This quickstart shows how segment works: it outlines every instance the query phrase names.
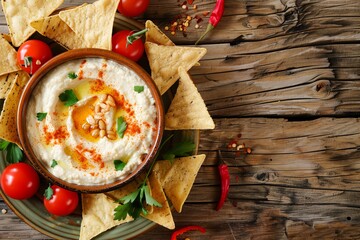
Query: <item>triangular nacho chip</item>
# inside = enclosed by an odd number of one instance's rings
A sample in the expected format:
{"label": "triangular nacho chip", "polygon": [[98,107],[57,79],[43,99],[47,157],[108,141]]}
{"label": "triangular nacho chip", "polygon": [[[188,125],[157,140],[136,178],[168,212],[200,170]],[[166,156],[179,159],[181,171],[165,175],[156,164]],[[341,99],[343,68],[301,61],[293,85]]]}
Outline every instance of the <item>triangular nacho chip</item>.
{"label": "triangular nacho chip", "polygon": [[95,2],[81,7],[80,7],[63,11],[60,11],[59,15],[62,20],[82,39],[84,39],[85,46],[91,48],[100,48],[110,50],[113,48],[111,42],[113,26],[116,11],[118,6],[119,0],[99,0]]}
{"label": "triangular nacho chip", "polygon": [[[159,45],[170,46],[175,46],[175,45],[171,40],[171,39],[166,36],[166,34],[161,31],[151,20],[147,20],[145,24],[145,26],[148,30],[146,33],[146,42],[150,42],[155,43]],[[198,62],[193,65],[195,66],[200,66],[200,63]]]}
{"label": "triangular nacho chip", "polygon": [[5,99],[12,88],[14,81],[16,81],[18,75],[15,71],[15,73],[12,73],[0,76],[0,99]]}
{"label": "triangular nacho chip", "polygon": [[203,154],[186,157],[178,158],[174,160],[172,166],[166,175],[163,187],[165,191],[166,195],[172,203],[176,211],[180,213],[182,211],[182,207],[188,196],[192,187],[198,172],[206,156]]}
{"label": "triangular nacho chip", "polygon": [[124,223],[132,221],[134,219],[129,216],[124,220],[114,220],[114,210],[118,205],[118,204],[101,192],[100,194],[82,194],[82,220],[80,230],[80,240],[88,240],[113,227]]}
{"label": "triangular nacho chip", "polygon": [[19,46],[32,35],[36,31],[30,26],[30,22],[48,16],[63,3],[63,0],[54,0],[50,1],[46,0],[39,0],[35,1],[21,0],[16,1],[2,0],[2,6],[7,22],[9,26],[10,35],[12,40],[13,45],[17,47]]}
{"label": "triangular nacho chip", "polygon": [[158,28],[151,20],[147,20],[145,24],[145,26],[148,30],[146,33],[146,41],[149,42],[155,43],[159,45],[170,46],[175,46],[175,44]]}
{"label": "triangular nacho chip", "polygon": [[9,34],[1,33],[1,35],[7,42],[11,43],[11,38]]}
{"label": "triangular nacho chip", "polygon": [[17,54],[15,50],[3,36],[0,36],[0,76],[9,73],[21,70],[21,69],[17,62]]}
{"label": "triangular nacho chip", "polygon": [[162,205],[162,207],[158,207],[154,206],[153,208],[153,212],[148,214],[144,216],[143,217],[169,229],[174,229],[175,225],[169,205],[160,182],[156,175],[153,173],[149,176],[149,180],[151,187],[151,194],[154,199]]}
{"label": "triangular nacho chip", "polygon": [[43,18],[30,23],[32,27],[38,31],[41,34],[53,40],[68,49],[73,49],[82,48],[86,47],[84,40],[79,37],[64,21],[62,21],[58,14]]}
{"label": "triangular nacho chip", "polygon": [[157,160],[152,170],[152,173],[155,174],[160,182],[162,186],[164,181],[167,173],[170,169],[172,164],[171,165],[171,161],[167,160]]}
{"label": "triangular nacho chip", "polygon": [[208,112],[207,108],[202,98],[193,82],[190,77],[187,73],[184,68],[179,68],[180,79],[178,88],[175,95],[165,116],[165,129],[168,130],[191,129],[214,129],[215,125],[213,120]]}
{"label": "triangular nacho chip", "polygon": [[19,71],[16,78],[11,87],[11,90],[8,92],[4,102],[3,108],[0,114],[0,138],[10,142],[16,143],[22,149],[20,142],[17,132],[17,127],[16,120],[17,110],[21,94],[25,85],[30,78],[27,73],[23,71]]}
{"label": "triangular nacho chip", "polygon": [[179,67],[183,67],[187,71],[205,55],[207,50],[204,48],[192,47],[170,46],[163,46],[149,42],[145,42],[145,48],[151,70],[151,75],[161,94],[163,94],[177,81],[179,77],[178,70]]}

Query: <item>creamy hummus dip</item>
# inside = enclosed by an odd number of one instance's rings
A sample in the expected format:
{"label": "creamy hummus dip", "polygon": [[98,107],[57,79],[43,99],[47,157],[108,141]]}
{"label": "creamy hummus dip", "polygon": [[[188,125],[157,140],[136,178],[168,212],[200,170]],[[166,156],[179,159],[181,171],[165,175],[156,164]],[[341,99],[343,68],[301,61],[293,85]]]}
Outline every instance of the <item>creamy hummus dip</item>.
{"label": "creamy hummus dip", "polygon": [[44,164],[53,175],[68,182],[83,185],[98,185],[110,183],[123,178],[135,170],[149,152],[155,139],[157,130],[156,119],[157,115],[154,98],[145,82],[132,70],[113,61],[100,58],[88,58],[65,62],[46,74],[37,84],[29,101],[26,115],[27,135],[30,143],[35,154]]}

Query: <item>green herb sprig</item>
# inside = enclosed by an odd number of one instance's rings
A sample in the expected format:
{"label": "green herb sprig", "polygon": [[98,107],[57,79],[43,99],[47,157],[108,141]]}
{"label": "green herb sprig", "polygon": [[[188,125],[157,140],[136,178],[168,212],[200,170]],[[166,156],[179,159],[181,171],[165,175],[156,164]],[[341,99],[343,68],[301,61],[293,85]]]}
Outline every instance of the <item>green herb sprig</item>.
{"label": "green herb sprig", "polygon": [[119,117],[117,120],[117,130],[116,130],[119,137],[122,138],[123,138],[125,130],[127,129],[127,123],[126,123],[124,118],[123,117]]}
{"label": "green herb sprig", "polygon": [[140,93],[144,91],[144,86],[134,86],[134,91],[138,93]]}
{"label": "green herb sprig", "polygon": [[71,106],[75,104],[75,103],[79,101],[73,90],[69,89],[67,90],[66,90],[62,93],[59,95],[60,102],[61,101],[63,102],[65,106]]}
{"label": "green herb sprig", "polygon": [[54,158],[51,163],[51,166],[49,167],[53,168],[58,165],[58,163]]}
{"label": "green herb sprig", "polygon": [[67,76],[68,76],[69,79],[75,79],[79,76],[74,72],[69,72]]}
{"label": "green herb sprig", "polygon": [[126,163],[120,160],[114,160],[114,166],[116,171],[122,171],[126,165]]}
{"label": "green herb sprig", "polygon": [[50,200],[52,197],[54,193],[52,187],[51,189],[51,184],[49,184],[48,188],[46,188],[44,193],[43,196],[48,200]]}
{"label": "green herb sprig", "polygon": [[187,141],[182,142],[178,143],[177,144],[163,153],[162,154],[163,159],[166,160],[172,160],[176,158],[174,157],[183,157],[190,156],[195,148],[195,144],[191,142]]}
{"label": "green herb sprig", "polygon": [[48,115],[47,114],[46,112],[38,112],[36,115],[38,121],[42,121],[44,119],[46,119],[44,118]]}
{"label": "green herb sprig", "polygon": [[22,161],[23,159],[23,153],[21,149],[14,143],[13,143],[0,139],[0,151],[6,151],[6,159],[8,163],[17,163]]}

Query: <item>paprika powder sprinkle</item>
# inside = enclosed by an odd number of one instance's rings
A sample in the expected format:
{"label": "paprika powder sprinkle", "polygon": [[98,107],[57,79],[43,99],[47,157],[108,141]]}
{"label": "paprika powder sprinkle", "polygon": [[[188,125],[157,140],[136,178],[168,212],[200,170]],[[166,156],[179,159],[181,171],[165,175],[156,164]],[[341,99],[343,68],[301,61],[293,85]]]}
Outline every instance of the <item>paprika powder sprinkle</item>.
{"label": "paprika powder sprinkle", "polygon": [[223,15],[224,9],[224,0],[217,0],[214,9],[211,14],[209,18],[209,22],[205,31],[201,36],[196,42],[195,45],[197,45],[209,32],[217,26],[221,19]]}
{"label": "paprika powder sprinkle", "polygon": [[182,234],[187,232],[190,231],[200,231],[201,233],[205,233],[206,231],[206,229],[200,226],[196,225],[190,225],[192,226],[187,226],[179,229],[173,232],[171,236],[171,240],[177,240],[177,236],[182,235]]}
{"label": "paprika powder sprinkle", "polygon": [[221,209],[225,202],[229,191],[230,183],[230,178],[229,174],[228,167],[224,161],[223,161],[221,152],[222,151],[218,150],[218,155],[220,162],[220,163],[218,166],[218,170],[220,175],[221,183],[221,193],[216,209],[218,211]]}

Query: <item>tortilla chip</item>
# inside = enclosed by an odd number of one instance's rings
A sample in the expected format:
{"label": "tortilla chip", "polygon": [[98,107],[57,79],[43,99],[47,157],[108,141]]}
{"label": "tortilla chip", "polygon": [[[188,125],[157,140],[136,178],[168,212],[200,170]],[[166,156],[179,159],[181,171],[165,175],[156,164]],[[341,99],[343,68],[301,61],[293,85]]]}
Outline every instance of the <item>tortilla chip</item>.
{"label": "tortilla chip", "polygon": [[153,167],[152,171],[153,175],[154,173],[160,182],[161,184],[162,185],[163,185],[165,178],[165,177],[167,173],[171,167],[171,161],[167,160],[157,160]]}
{"label": "tortilla chip", "polygon": [[175,44],[158,28],[151,20],[147,20],[145,24],[145,26],[148,30],[146,33],[146,41],[149,42],[155,43],[159,45],[171,46],[175,46]]}
{"label": "tortilla chip", "polygon": [[124,220],[114,220],[114,210],[118,205],[118,204],[101,192],[100,194],[82,194],[82,220],[80,230],[80,240],[88,240],[113,227],[133,220],[133,218],[129,216]]}
{"label": "tortilla chip", "polygon": [[0,36],[0,75],[2,75],[21,70],[21,69],[17,62],[17,54],[15,50],[3,36]]}
{"label": "tortilla chip", "polygon": [[160,182],[156,175],[157,174],[152,173],[149,177],[149,181],[151,186],[152,197],[158,202],[162,205],[162,207],[158,207],[154,206],[153,208],[153,212],[148,214],[144,216],[143,217],[169,229],[173,229],[175,228],[175,224],[172,215],[167,199],[164,193]]}
{"label": "tortilla chip", "polygon": [[184,68],[179,68],[180,79],[178,87],[175,95],[165,116],[165,129],[168,130],[191,129],[214,129],[215,125],[213,120],[210,115],[204,102],[196,87],[190,77],[187,73]]}
{"label": "tortilla chip", "polygon": [[[146,42],[150,42],[155,43],[159,45],[170,46],[175,46],[175,45],[167,36],[167,35],[162,32],[151,20],[147,20],[145,24],[145,26],[148,30],[146,33]],[[200,63],[198,62],[193,65],[195,66],[200,66]]]}
{"label": "tortilla chip", "polygon": [[111,44],[113,26],[115,15],[119,2],[119,0],[99,0],[95,2],[81,7],[80,7],[63,11],[60,11],[59,15],[62,20],[77,34],[79,38],[83,39],[86,47],[93,48],[100,48],[110,50],[112,49],[112,42]]}
{"label": "tortilla chip", "polygon": [[13,85],[14,81],[16,81],[18,75],[15,71],[15,73],[12,73],[0,76],[0,99],[5,99],[10,91]]}
{"label": "tortilla chip", "polygon": [[10,91],[8,91],[0,116],[0,139],[3,139],[7,141],[15,143],[21,148],[20,140],[17,133],[17,129],[16,118],[17,110],[21,94],[25,85],[30,78],[27,73],[23,71],[19,71],[17,74],[16,79],[14,80]]}
{"label": "tortilla chip", "polygon": [[182,67],[186,70],[188,70],[205,55],[207,50],[205,48],[191,47],[169,46],[163,46],[149,42],[145,42],[145,48],[151,70],[151,75],[157,86],[161,94],[163,94],[177,81],[179,77],[178,68]]}
{"label": "tortilla chip", "polygon": [[49,17],[43,18],[32,22],[29,24],[41,34],[51,39],[68,49],[86,48],[84,40],[79,37],[64,21],[62,21],[58,14]]}
{"label": "tortilla chip", "polygon": [[1,33],[1,35],[7,42],[11,43],[11,38],[9,34]]}
{"label": "tortilla chip", "polygon": [[180,213],[182,211],[182,207],[187,198],[189,194],[198,172],[206,156],[203,154],[186,157],[178,158],[174,160],[172,166],[166,175],[163,187],[165,191],[166,195],[172,203],[176,211]]}
{"label": "tortilla chip", "polygon": [[9,28],[10,34],[12,41],[13,45],[17,47],[19,46],[32,35],[36,31],[30,26],[30,22],[48,16],[63,3],[63,0],[54,0],[50,1],[46,0],[39,0],[35,1],[21,0],[16,1],[2,0],[2,6]]}

